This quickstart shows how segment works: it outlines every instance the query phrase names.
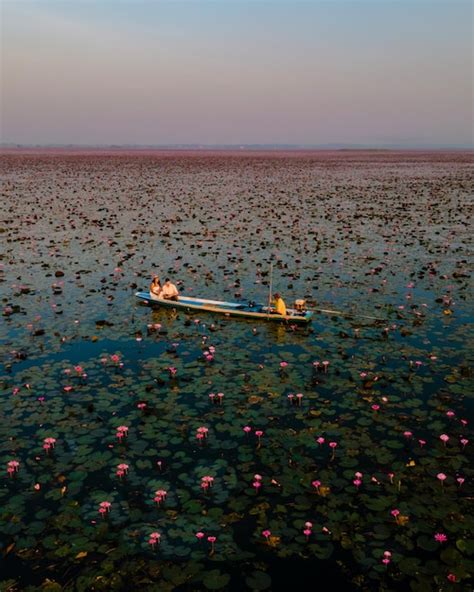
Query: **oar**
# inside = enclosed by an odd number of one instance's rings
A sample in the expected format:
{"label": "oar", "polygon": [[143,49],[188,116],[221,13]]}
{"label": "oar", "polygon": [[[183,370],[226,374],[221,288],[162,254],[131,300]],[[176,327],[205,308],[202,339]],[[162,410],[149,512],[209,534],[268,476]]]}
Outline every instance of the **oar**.
{"label": "oar", "polygon": [[312,312],[318,312],[342,316],[356,317],[379,321],[385,321],[387,320],[376,317],[354,313],[348,313],[346,312],[327,309],[306,309]]}

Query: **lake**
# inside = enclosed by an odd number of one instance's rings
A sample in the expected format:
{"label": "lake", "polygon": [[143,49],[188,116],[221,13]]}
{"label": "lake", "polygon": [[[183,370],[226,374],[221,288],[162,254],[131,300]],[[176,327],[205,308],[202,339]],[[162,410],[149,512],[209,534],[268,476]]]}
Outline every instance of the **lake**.
{"label": "lake", "polygon": [[[296,588],[325,581],[342,590],[469,590],[474,570],[473,463],[472,215],[474,178],[472,152],[315,151],[273,152],[29,150],[6,151],[1,155],[2,201],[0,278],[2,283],[0,477],[0,588],[7,590],[124,590],[141,587],[147,590],[281,590],[289,573]],[[152,308],[135,299],[135,291],[147,290],[153,274],[172,278],[183,294],[216,299],[268,302],[270,283],[289,305],[302,298],[309,308],[334,310],[333,314],[317,312],[308,327]]]}

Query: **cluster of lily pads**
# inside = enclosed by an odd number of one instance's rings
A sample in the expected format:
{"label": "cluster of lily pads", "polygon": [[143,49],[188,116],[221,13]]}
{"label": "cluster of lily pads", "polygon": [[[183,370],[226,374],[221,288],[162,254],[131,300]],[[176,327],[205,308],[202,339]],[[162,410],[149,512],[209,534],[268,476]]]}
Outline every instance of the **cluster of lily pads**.
{"label": "cluster of lily pads", "polygon": [[[472,376],[469,369],[468,267],[463,263],[464,245],[453,240],[453,221],[432,203],[425,185],[447,201],[454,175],[460,187],[467,173],[461,159],[412,161],[400,190],[400,159],[351,161],[300,157],[182,157],[145,160],[127,155],[97,159],[11,158],[6,195],[13,212],[20,183],[32,211],[6,228],[8,259],[3,259],[4,284],[11,292],[4,302],[4,376],[1,383],[2,437],[0,441],[0,520],[3,586],[7,589],[125,590],[128,581],[153,589],[271,589],[277,585],[275,563],[302,560],[313,570],[330,567],[348,589],[467,589],[474,570],[472,499]],[[274,281],[288,297],[304,295],[313,306],[379,318],[317,314],[311,327],[264,324],[150,308],[134,301],[134,290],[146,287],[151,270],[176,274],[186,292],[212,296],[247,296],[266,298],[269,278],[264,267],[271,257],[277,262]],[[292,189],[305,181],[301,211],[274,209],[274,200],[250,217],[248,206],[255,205],[253,183],[263,189],[270,172],[275,178],[267,189],[285,204]],[[140,198],[162,223],[156,252],[163,257],[147,270],[143,259],[152,252],[137,231],[146,214],[135,213]],[[213,181],[216,171],[232,180],[238,200],[230,199],[219,215],[212,206],[224,189]],[[396,187],[414,219],[386,221],[389,199]],[[84,201],[91,191],[95,201],[69,203],[61,214],[58,201],[74,178]],[[183,197],[181,208],[158,198],[168,189]],[[33,166],[45,175],[34,195],[29,175]],[[96,177],[104,175],[119,192],[113,201]],[[306,242],[294,246],[286,230],[289,224]],[[417,221],[429,213],[428,233],[419,231]],[[368,191],[381,208],[375,213],[361,189]],[[26,259],[32,275],[17,280]],[[269,224],[258,233],[259,217],[266,216]],[[250,168],[250,180],[240,180],[241,170]],[[117,259],[107,274],[111,248]],[[70,249],[72,242],[83,246],[80,252]],[[180,242],[173,254],[165,247]],[[415,188],[420,201],[409,201]],[[33,217],[44,206],[45,218]],[[276,186],[288,188],[280,198]],[[139,181],[146,165],[146,184]],[[415,252],[409,241],[419,238]],[[51,181],[58,195],[48,193]],[[187,186],[194,200],[185,200]]]}

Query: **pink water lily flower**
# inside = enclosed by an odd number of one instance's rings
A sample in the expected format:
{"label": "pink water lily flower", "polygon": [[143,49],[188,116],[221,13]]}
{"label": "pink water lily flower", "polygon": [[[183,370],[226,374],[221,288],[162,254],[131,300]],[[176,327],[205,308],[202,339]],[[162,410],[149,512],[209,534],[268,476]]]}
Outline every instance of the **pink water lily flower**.
{"label": "pink water lily flower", "polygon": [[454,582],[453,583],[457,581],[457,576],[455,574],[451,573],[450,572],[447,576],[447,578],[450,582]]}

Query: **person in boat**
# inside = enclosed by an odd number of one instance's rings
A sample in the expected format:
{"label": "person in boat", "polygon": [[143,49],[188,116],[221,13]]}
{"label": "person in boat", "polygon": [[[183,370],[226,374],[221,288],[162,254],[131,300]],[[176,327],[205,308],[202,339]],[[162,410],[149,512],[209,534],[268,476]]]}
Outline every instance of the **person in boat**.
{"label": "person in boat", "polygon": [[152,299],[160,299],[164,296],[162,296],[163,289],[161,285],[160,280],[158,276],[154,276],[149,289],[150,293]]}
{"label": "person in boat", "polygon": [[162,298],[169,300],[177,301],[179,293],[175,285],[171,282],[169,278],[166,278],[162,291]]}
{"label": "person in boat", "polygon": [[274,294],[274,305],[276,314],[279,314],[286,317],[287,313],[286,306],[284,301],[279,293],[278,292]]}

